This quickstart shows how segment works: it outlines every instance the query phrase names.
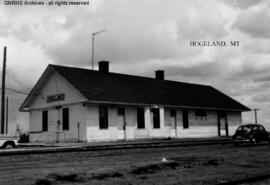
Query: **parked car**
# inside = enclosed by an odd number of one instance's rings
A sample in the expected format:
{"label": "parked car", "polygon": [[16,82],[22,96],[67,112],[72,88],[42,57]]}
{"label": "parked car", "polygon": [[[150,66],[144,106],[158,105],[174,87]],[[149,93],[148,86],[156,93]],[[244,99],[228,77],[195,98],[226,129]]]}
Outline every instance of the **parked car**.
{"label": "parked car", "polygon": [[3,148],[7,148],[7,149],[16,147],[18,143],[18,138],[15,136],[0,135],[0,147]]}
{"label": "parked car", "polygon": [[232,141],[234,145],[237,145],[241,143],[245,143],[256,144],[259,142],[266,141],[270,143],[270,137],[269,132],[267,132],[263,126],[259,124],[245,124],[238,127],[235,133],[232,137]]}

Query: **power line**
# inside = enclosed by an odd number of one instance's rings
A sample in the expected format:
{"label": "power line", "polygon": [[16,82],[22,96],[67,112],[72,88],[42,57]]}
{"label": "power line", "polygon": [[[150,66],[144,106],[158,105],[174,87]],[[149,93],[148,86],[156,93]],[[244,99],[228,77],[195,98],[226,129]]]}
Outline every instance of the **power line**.
{"label": "power line", "polygon": [[[28,95],[32,96],[36,96],[42,99],[43,100],[45,100],[44,95],[42,93],[36,92],[36,93],[31,95],[31,93],[27,93],[30,92],[31,90],[31,88],[30,88],[15,77],[16,75],[11,71],[9,71],[13,74],[11,75],[7,73],[8,76],[10,77],[16,82],[24,88],[25,88],[26,91],[28,91],[29,92],[22,91],[21,91],[11,88],[6,87],[7,90],[20,94],[28,96]],[[0,89],[1,91],[1,87]]]}
{"label": "power line", "polygon": [[[7,90],[20,94],[27,95],[29,95],[29,93],[27,93],[20,91],[10,88],[6,87]],[[2,88],[1,89],[2,91]]]}
{"label": "power line", "polygon": [[[40,93],[36,92],[36,93],[31,95],[31,93],[28,93],[17,90],[10,88],[6,87],[6,91],[7,90],[17,93],[17,94],[21,94],[26,96],[30,95],[28,96],[35,96],[45,101],[47,100],[43,97],[45,96]],[[0,88],[1,91],[3,89],[1,88]]]}
{"label": "power line", "polygon": [[28,91],[32,88],[30,88],[19,80],[18,79],[15,73],[11,71],[7,71],[7,73],[6,73],[8,77],[12,78],[16,83],[25,89],[29,90]]}

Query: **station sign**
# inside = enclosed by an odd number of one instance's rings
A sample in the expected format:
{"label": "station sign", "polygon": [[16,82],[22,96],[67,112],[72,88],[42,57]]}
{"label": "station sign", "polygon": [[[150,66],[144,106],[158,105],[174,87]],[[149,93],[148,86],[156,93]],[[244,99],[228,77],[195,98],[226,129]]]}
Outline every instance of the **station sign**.
{"label": "station sign", "polygon": [[61,101],[65,99],[65,94],[64,93],[60,93],[60,94],[51,95],[47,96],[46,100],[47,102],[48,103],[57,101]]}

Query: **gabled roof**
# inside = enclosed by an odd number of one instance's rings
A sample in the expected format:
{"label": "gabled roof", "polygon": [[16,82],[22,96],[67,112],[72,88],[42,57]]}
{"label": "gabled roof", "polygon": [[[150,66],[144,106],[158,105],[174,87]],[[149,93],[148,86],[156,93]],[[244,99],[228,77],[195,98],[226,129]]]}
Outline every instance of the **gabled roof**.
{"label": "gabled roof", "polygon": [[79,68],[54,65],[48,65],[61,75],[83,95],[90,101],[96,101],[135,104],[148,104],[159,105],[174,106],[196,108],[221,109],[226,110],[249,111],[250,109],[214,88],[210,86],[187,83],[165,80],[158,80],[150,78],[114,73],[103,73],[99,71],[90,70]]}
{"label": "gabled roof", "polygon": [[[55,65],[49,65],[48,68],[52,68],[61,75],[83,95],[90,101],[119,103],[132,104],[137,104],[160,105],[193,108],[201,108],[223,110],[245,111],[249,111],[250,109],[214,88],[210,86],[187,83],[165,80],[158,80],[150,78],[114,73],[105,73],[98,71],[84,69],[80,68]],[[23,105],[19,108],[23,110]]]}

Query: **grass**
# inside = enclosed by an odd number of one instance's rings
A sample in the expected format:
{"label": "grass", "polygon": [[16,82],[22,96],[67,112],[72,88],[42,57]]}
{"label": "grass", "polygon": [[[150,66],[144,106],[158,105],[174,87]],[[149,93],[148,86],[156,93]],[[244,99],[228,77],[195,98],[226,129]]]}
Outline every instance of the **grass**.
{"label": "grass", "polygon": [[123,174],[122,174],[118,172],[107,172],[109,173],[104,173],[96,174],[92,175],[92,178],[91,179],[103,180],[109,178],[119,178],[123,177]]}
{"label": "grass", "polygon": [[148,179],[147,174],[153,174],[163,170],[173,169],[174,171],[180,165],[176,162],[172,161],[170,162],[164,162],[155,164],[151,164],[143,166],[136,167],[132,170],[129,172],[125,174],[119,172],[112,171],[104,173],[102,173],[92,174],[92,176],[88,178],[85,175],[73,173],[67,174],[52,173],[48,175],[47,176],[46,178],[42,179],[37,179],[35,183],[35,185],[51,185],[55,183],[53,182],[61,182],[59,183],[68,182],[73,183],[77,182],[81,183],[82,182],[87,182],[93,180],[100,180],[100,181],[108,179],[117,178],[122,178],[126,175],[130,174],[137,175],[144,175],[139,179],[143,180]]}
{"label": "grass", "polygon": [[81,175],[73,173],[67,174],[60,174],[56,173],[52,173],[48,175],[47,176],[46,178],[38,179],[35,181],[34,185],[51,185],[56,184],[53,182],[73,182],[71,183],[80,182],[84,182],[85,180]]}
{"label": "grass", "polygon": [[[231,145],[215,145],[211,146],[197,146],[168,148],[142,149],[127,150],[88,152],[80,152],[38,155],[31,155],[31,161],[28,156],[21,155],[15,156],[4,156],[0,157],[0,184],[5,184],[14,185],[21,184],[44,185],[72,185],[84,185],[88,184],[95,185],[111,185],[125,185],[129,184],[136,185],[146,185],[150,184],[161,185],[185,184],[194,185],[202,185],[204,184],[211,185],[261,174],[262,173],[270,173],[269,145],[261,145],[250,147],[234,147]],[[160,162],[163,157],[167,158],[168,162]]]}
{"label": "grass", "polygon": [[173,157],[169,159],[172,160],[176,161],[182,166],[185,168],[193,168],[197,166],[218,166],[223,164],[224,162],[224,158],[210,157]]}
{"label": "grass", "polygon": [[173,169],[177,169],[175,168],[179,166],[180,165],[176,162],[165,162],[167,163],[152,164],[144,166],[138,167],[132,170],[131,173],[132,174],[139,175],[143,174],[156,173],[161,170],[170,168]]}
{"label": "grass", "polygon": [[82,182],[84,181],[83,177],[78,174],[73,173],[67,174],[63,174],[51,173],[53,174],[49,174],[47,177],[56,181],[60,181],[73,182]]}
{"label": "grass", "polygon": [[205,165],[210,165],[217,166],[221,164],[222,160],[221,161],[218,159],[211,159],[206,162],[202,164]]}
{"label": "grass", "polygon": [[46,178],[38,179],[35,181],[34,185],[52,185],[56,183],[58,184],[65,183],[81,183],[92,180],[96,179],[97,180],[104,180],[110,178],[120,178],[124,175],[118,172],[108,172],[106,173],[101,173],[92,175],[92,177],[88,178],[87,178],[85,174],[78,174],[74,173],[66,174],[52,173],[46,176]]}
{"label": "grass", "polygon": [[52,185],[52,182],[48,179],[37,179],[34,184],[35,185]]}

